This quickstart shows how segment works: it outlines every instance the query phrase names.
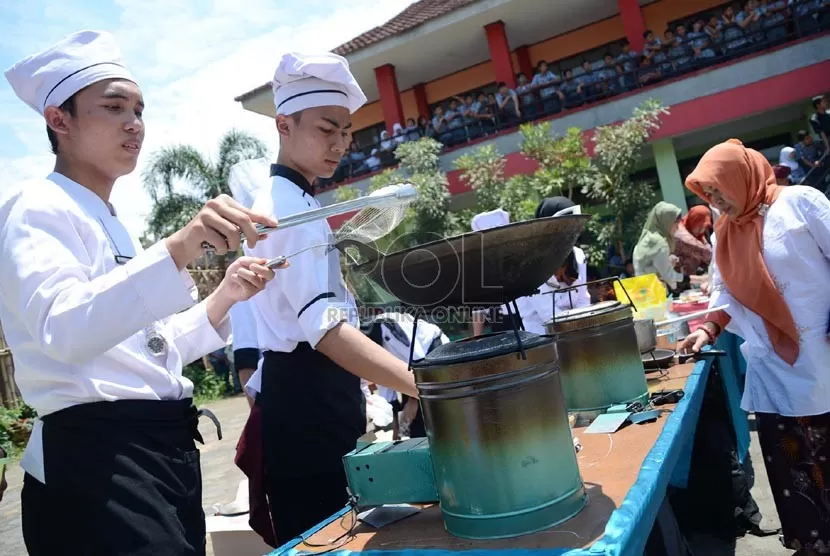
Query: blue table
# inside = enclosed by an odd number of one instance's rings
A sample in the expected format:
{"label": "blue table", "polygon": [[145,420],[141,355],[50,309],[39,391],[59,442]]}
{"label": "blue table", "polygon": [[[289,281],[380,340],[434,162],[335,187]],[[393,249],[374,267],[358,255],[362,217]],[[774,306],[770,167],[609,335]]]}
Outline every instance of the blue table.
{"label": "blue table", "polygon": [[[666,496],[667,489],[684,465],[687,469],[697,420],[702,406],[706,383],[712,368],[711,359],[697,362],[685,382],[685,396],[668,416],[659,435],[644,460],[635,481],[617,508],[611,513],[601,537],[588,547],[575,549],[480,549],[464,551],[467,556],[534,556],[542,554],[546,556],[588,556],[592,555],[627,556],[641,556],[650,533]],[[349,509],[345,508],[295,540],[272,552],[270,556],[292,556],[310,551],[302,542],[349,514]],[[388,556],[394,554],[404,556],[457,556],[457,551],[433,549],[379,550],[371,549],[360,552],[368,556]],[[738,393],[734,364],[732,360],[727,365],[721,364],[721,374],[729,384],[730,407],[735,401],[732,397]],[[344,556],[352,551],[340,550],[332,553]],[[736,424],[740,419],[735,416]]]}

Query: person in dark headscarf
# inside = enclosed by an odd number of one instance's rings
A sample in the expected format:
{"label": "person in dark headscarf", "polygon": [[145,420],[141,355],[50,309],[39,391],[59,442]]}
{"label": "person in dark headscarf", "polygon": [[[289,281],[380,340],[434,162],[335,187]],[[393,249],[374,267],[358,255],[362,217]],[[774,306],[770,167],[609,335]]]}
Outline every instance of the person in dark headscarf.
{"label": "person in dark headscarf", "polygon": [[[580,214],[581,212],[580,207],[566,197],[560,196],[544,198],[539,204],[535,212],[535,218],[549,217],[550,216],[568,214]],[[567,209],[574,209],[573,211],[563,212]]]}

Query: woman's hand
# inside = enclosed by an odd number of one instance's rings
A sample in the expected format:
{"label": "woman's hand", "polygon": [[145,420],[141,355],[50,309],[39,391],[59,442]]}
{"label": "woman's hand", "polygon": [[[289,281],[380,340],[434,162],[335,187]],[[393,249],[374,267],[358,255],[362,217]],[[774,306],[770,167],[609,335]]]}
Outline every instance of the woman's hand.
{"label": "woman's hand", "polygon": [[697,329],[682,340],[678,347],[680,353],[698,353],[705,346],[710,343],[709,336],[703,329]]}
{"label": "woman's hand", "polygon": [[700,285],[700,289],[703,294],[708,296],[711,292],[711,282],[707,280],[707,281],[701,283]]}

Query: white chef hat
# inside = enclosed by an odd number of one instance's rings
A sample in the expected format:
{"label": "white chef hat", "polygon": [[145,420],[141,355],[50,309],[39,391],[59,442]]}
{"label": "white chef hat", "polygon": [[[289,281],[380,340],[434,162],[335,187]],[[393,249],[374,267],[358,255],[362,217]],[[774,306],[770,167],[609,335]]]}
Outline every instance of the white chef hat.
{"label": "white chef hat", "polygon": [[272,84],[276,113],[288,115],[306,109],[321,106],[341,106],[349,109],[350,113],[356,112],[366,101],[366,97],[349,69],[348,60],[335,54],[327,53],[308,55],[296,53],[288,53],[283,55],[275,72]]}
{"label": "white chef hat", "polygon": [[241,204],[247,208],[251,208],[258,194],[262,189],[270,187],[271,183],[270,172],[270,162],[268,158],[260,158],[242,161],[232,166],[229,173],[228,183],[233,197]]}
{"label": "white chef hat", "polygon": [[507,225],[510,223],[510,214],[502,209],[498,209],[478,214],[472,218],[471,225],[473,231],[480,231]]}
{"label": "white chef hat", "polygon": [[5,76],[18,97],[39,113],[43,114],[47,106],[59,106],[77,92],[90,85],[106,79],[124,79],[137,82],[125,65],[119,48],[113,36],[107,32],[87,31],[75,32],[42,52],[26,57],[15,64],[5,72]]}

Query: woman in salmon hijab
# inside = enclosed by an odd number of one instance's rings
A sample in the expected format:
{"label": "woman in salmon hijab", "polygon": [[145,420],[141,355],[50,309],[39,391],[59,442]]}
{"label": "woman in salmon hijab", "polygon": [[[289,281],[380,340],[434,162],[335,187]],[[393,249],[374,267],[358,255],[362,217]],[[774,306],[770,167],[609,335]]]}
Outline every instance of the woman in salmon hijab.
{"label": "woman in salmon hijab", "polygon": [[830,457],[830,342],[827,335],[830,310],[830,202],[819,190],[804,186],[778,186],[770,165],[761,153],[744,147],[738,140],[732,140],[709,149],[685,183],[688,188],[720,210],[722,216],[716,221],[713,242],[714,257],[710,306],[729,304],[727,311],[708,315],[709,320],[684,340],[680,348],[695,351],[714,341],[724,327],[744,339],[741,350],[748,364],[742,405],[743,410],[755,412],[760,444],[782,527],[785,546],[804,555],[830,553]]}
{"label": "woman in salmon hijab", "polygon": [[706,270],[711,262],[712,252],[708,239],[712,226],[711,210],[707,206],[699,205],[691,208],[686,216],[682,218],[674,234],[675,248],[674,252],[680,261],[679,271],[688,275],[695,275],[700,270]]}

